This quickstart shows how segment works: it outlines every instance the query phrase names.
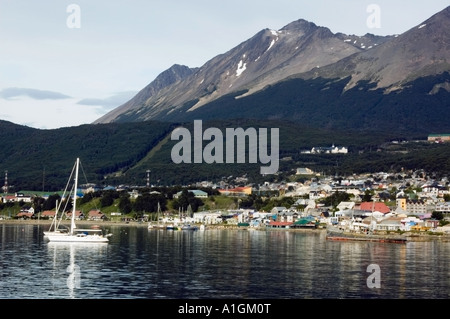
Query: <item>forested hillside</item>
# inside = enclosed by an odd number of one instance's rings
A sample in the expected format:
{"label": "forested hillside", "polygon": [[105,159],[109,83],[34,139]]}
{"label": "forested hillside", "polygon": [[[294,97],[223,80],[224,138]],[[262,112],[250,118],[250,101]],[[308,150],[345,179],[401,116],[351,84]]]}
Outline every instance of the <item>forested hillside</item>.
{"label": "forested hillside", "polygon": [[[0,139],[1,143],[0,174],[8,170],[8,184],[10,192],[23,190],[46,191],[63,190],[75,159],[80,157],[82,165],[82,173],[79,183],[96,183],[103,186],[124,184],[133,185],[145,185],[147,180],[147,171],[150,171],[151,184],[164,186],[181,185],[207,180],[218,181],[232,177],[246,176],[250,182],[279,181],[292,179],[298,167],[307,167],[318,173],[329,175],[346,175],[354,173],[424,169],[431,173],[446,175],[450,170],[450,144],[437,144],[426,142],[427,135],[401,134],[389,131],[366,130],[362,131],[321,128],[314,128],[305,123],[271,120],[228,120],[203,122],[203,131],[209,127],[217,128],[225,133],[226,128],[279,128],[279,172],[274,175],[261,176],[260,171],[261,163],[249,164],[248,160],[242,164],[173,163],[170,153],[177,142],[170,139],[172,131],[179,125],[193,131],[193,122],[177,123],[146,122],[98,124],[49,130],[39,130],[0,121]],[[348,148],[348,154],[304,154],[313,147],[329,147],[334,145]],[[422,140],[422,142],[413,142],[412,137]],[[204,148],[210,141],[203,141]]]}

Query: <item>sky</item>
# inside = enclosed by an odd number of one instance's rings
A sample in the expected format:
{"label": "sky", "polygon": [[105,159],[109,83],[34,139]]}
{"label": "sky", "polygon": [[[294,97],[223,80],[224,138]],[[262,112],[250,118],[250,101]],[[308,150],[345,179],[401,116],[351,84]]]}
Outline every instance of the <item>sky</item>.
{"label": "sky", "polygon": [[450,5],[450,0],[373,0],[369,1],[361,0],[232,0],[224,1],[202,0],[31,0],[0,0],[0,119],[39,129],[51,129],[89,124],[130,99],[165,70],[175,63],[198,68],[217,55],[224,53],[266,28],[277,30],[298,19],[304,19],[329,29],[334,33],[340,32],[351,35],[362,35],[369,33],[380,35],[400,34],[409,30]]}

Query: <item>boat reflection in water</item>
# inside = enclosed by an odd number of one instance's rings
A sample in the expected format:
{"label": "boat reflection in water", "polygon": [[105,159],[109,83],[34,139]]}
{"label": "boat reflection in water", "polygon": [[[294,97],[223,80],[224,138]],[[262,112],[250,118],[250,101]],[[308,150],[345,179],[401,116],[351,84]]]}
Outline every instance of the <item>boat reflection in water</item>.
{"label": "boat reflection in water", "polygon": [[[62,289],[68,291],[62,294],[71,299],[78,298],[83,298],[82,293],[87,287],[83,287],[82,281],[82,277],[88,277],[89,273],[98,269],[92,262],[99,258],[106,257],[108,242],[89,243],[77,242],[54,242],[50,241],[47,244],[49,255],[53,256],[53,266],[52,279],[54,291],[60,297]],[[80,291],[79,295],[76,293]]]}

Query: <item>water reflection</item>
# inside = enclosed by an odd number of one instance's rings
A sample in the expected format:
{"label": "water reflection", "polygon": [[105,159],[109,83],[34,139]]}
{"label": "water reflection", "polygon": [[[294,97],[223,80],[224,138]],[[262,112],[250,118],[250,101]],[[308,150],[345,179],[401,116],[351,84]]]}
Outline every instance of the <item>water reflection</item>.
{"label": "water reflection", "polygon": [[[149,230],[145,227],[119,226],[111,227],[112,236],[109,243],[68,243],[46,242],[37,228],[20,225],[5,227],[0,227],[0,298],[55,298],[134,299],[243,298],[296,299],[314,298],[318,299],[385,298],[412,298],[433,299],[450,297],[450,244],[442,242],[415,242],[404,244],[326,241],[322,232],[312,233],[277,231],[221,230],[187,231]],[[373,269],[379,269],[380,286],[369,287],[368,279]],[[370,264],[378,267],[369,268]]]}
{"label": "water reflection", "polygon": [[103,260],[107,255],[108,243],[81,243],[47,242],[46,246],[52,261],[52,270],[51,274],[52,290],[50,293],[52,297],[63,298],[83,298],[87,291],[95,288],[89,280],[87,280],[92,273],[101,270]]}

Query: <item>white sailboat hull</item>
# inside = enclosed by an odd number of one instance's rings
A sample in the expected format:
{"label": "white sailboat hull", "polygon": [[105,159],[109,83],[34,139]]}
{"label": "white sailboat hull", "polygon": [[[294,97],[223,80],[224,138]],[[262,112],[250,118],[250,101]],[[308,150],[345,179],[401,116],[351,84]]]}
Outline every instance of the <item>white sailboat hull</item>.
{"label": "white sailboat hull", "polygon": [[68,234],[68,232],[67,231],[63,232],[59,231],[44,231],[44,236],[48,237],[51,236],[67,236]]}
{"label": "white sailboat hull", "polygon": [[64,235],[60,234],[57,235],[53,234],[47,236],[50,241],[55,242],[84,242],[86,243],[91,242],[96,243],[100,243],[104,242],[105,243],[109,242],[108,238],[104,237],[105,236],[93,235],[83,235],[85,236],[78,234],[72,235],[68,234]]}

